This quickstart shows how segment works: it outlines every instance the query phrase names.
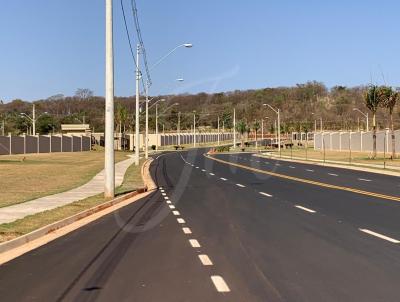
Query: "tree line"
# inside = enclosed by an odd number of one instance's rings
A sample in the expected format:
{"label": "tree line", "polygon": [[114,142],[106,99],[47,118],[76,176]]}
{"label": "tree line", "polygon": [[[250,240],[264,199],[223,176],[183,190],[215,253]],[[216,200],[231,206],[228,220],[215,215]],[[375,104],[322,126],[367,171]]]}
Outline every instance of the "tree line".
{"label": "tree line", "polygon": [[[249,124],[264,119],[265,131],[275,132],[274,122],[277,115],[262,104],[267,103],[281,110],[281,132],[302,131],[312,131],[315,126],[315,120],[318,120],[318,130],[322,118],[324,130],[333,130],[366,129],[365,118],[352,109],[357,108],[364,112],[369,108],[365,101],[365,96],[371,87],[367,86],[350,87],[338,86],[329,89],[322,83],[314,81],[290,87],[284,87],[257,89],[241,91],[239,90],[221,93],[205,93],[156,96],[153,102],[164,97],[167,101],[158,103],[159,123],[159,130],[163,128],[167,131],[176,130],[178,121],[178,112],[181,112],[181,129],[190,130],[193,123],[193,116],[196,116],[197,124],[202,128],[216,128],[219,115],[222,128],[229,129],[233,128],[233,108],[236,108],[237,120],[242,120]],[[74,96],[65,96],[60,94],[41,100],[35,101],[37,114],[37,129],[39,133],[45,134],[53,131],[58,132],[61,124],[78,123],[88,123],[95,132],[104,132],[104,98],[96,96],[88,89],[78,89]],[[28,132],[31,125],[30,121],[19,114],[21,113],[32,114],[32,103],[17,99],[8,103],[0,104],[0,122],[5,119],[5,133],[21,134]],[[135,96],[129,97],[115,97],[115,126],[118,132],[130,132],[134,130],[135,113]],[[397,107],[393,106],[390,116],[383,110],[377,110],[386,104],[383,100],[378,107],[375,114],[376,128],[382,129],[388,127],[395,129],[399,128],[399,111]],[[149,125],[150,131],[155,131],[155,105],[150,109],[149,118]],[[142,110],[141,129],[144,129],[144,110]],[[140,107],[144,109],[144,101]],[[180,105],[171,106],[176,103]]]}

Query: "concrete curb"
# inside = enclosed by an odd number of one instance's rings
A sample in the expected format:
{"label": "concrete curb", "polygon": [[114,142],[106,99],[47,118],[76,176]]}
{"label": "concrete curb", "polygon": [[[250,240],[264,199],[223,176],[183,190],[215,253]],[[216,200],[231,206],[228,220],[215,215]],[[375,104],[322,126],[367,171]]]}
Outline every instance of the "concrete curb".
{"label": "concrete curb", "polygon": [[125,194],[121,196],[105,202],[92,208],[83,211],[74,215],[53,223],[11,240],[6,242],[0,243],[0,254],[13,250],[49,234],[80,220],[118,204],[139,194],[147,192],[149,187],[152,190],[156,188],[149,171],[150,164],[152,161],[152,159],[146,161],[142,166],[141,172],[145,187],[140,188],[133,192]]}
{"label": "concrete curb", "polygon": [[292,159],[285,157],[281,157],[271,154],[253,154],[256,156],[266,158],[271,158],[276,160],[280,160],[290,162],[295,162],[304,164],[321,166],[338,168],[365,172],[378,174],[385,175],[400,177],[400,172],[391,171],[387,171],[382,169],[378,170],[378,168],[373,168],[357,166],[352,166],[344,164],[336,164],[327,162],[323,163],[323,162],[309,160],[307,161],[299,159]]}

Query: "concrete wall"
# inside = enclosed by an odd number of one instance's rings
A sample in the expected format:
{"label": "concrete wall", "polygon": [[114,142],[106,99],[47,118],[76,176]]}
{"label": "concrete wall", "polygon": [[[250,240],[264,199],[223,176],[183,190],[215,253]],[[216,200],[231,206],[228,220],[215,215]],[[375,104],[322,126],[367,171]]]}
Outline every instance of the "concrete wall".
{"label": "concrete wall", "polygon": [[[324,142],[324,146],[326,150],[335,151],[349,151],[349,144],[352,151],[357,152],[373,152],[373,136],[372,132],[351,132],[351,134],[348,132],[324,132],[315,134],[314,145],[314,150],[322,150],[323,148],[322,139]],[[391,131],[377,131],[377,152],[384,153],[382,152],[391,153],[392,147]],[[396,152],[400,154],[400,130],[395,130]]]}
{"label": "concrete wall", "polygon": [[67,136],[63,135],[62,137],[58,135],[52,136],[43,135],[39,136],[31,136],[26,135],[22,136],[0,136],[0,155],[21,154],[43,153],[58,152],[70,152],[91,151],[91,137],[87,136]]}

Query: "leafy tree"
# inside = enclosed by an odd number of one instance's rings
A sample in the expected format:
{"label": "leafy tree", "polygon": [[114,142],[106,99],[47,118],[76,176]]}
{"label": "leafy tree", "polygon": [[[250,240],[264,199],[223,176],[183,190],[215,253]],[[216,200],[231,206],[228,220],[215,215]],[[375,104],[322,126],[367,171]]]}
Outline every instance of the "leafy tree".
{"label": "leafy tree", "polygon": [[394,108],[398,99],[399,99],[399,93],[395,91],[390,87],[385,86],[381,86],[378,90],[378,96],[381,100],[381,106],[386,109],[388,110],[390,117],[390,127],[391,131],[392,147],[392,159],[394,159],[396,155],[395,142],[395,135],[394,131],[393,114]]}
{"label": "leafy tree", "polygon": [[46,134],[50,133],[57,128],[58,125],[57,124],[53,116],[46,114],[44,114],[38,118],[36,123],[37,127],[37,130],[39,134]]}
{"label": "leafy tree", "polygon": [[246,121],[240,120],[236,125],[236,130],[240,133],[241,137],[241,147],[243,150],[244,146],[244,134],[245,134],[247,130],[247,126],[245,122]]}
{"label": "leafy tree", "polygon": [[376,130],[376,114],[380,104],[382,101],[382,93],[381,93],[379,98],[378,95],[379,87],[375,85],[370,85],[367,90],[364,98],[366,107],[372,112],[373,116],[373,158],[375,159],[377,155],[377,149]]}

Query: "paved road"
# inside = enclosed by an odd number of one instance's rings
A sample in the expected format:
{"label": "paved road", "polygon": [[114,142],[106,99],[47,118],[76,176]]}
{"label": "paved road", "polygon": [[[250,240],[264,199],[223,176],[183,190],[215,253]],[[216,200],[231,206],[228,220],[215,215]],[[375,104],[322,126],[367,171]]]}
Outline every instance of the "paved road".
{"label": "paved road", "polygon": [[[258,158],[249,154],[215,156],[220,162],[204,157],[201,150],[162,155],[151,165],[151,171],[160,188],[150,196],[12,261],[0,267],[0,296],[2,301],[400,301],[400,225],[400,202],[347,191],[339,188],[345,186],[374,193],[399,196],[399,178],[332,168],[291,163]],[[269,172],[334,185],[339,189],[334,189],[315,184],[268,175]],[[247,166],[242,169],[224,162]]]}

